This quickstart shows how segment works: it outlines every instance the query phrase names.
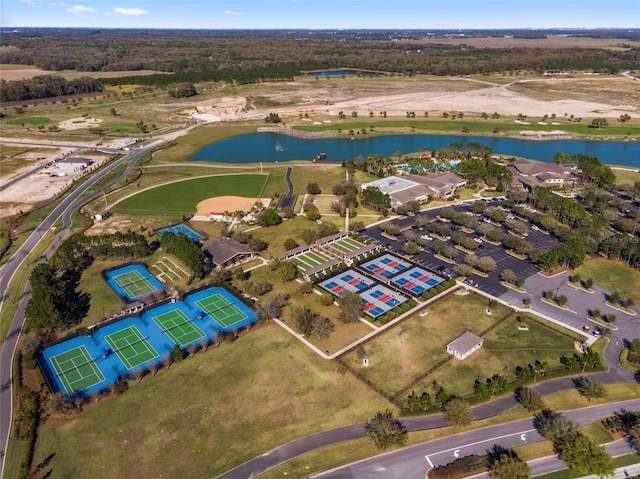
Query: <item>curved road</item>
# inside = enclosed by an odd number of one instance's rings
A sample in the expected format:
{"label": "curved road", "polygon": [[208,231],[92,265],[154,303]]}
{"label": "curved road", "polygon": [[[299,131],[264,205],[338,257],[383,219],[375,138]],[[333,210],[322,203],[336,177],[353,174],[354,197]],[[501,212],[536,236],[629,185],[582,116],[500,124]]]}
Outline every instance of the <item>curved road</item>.
{"label": "curved road", "polygon": [[[62,217],[63,227],[41,259],[48,259],[55,249],[69,232],[72,223],[71,216],[82,204],[98,196],[101,191],[110,187],[125,178],[133,168],[140,157],[162,144],[163,140],[129,152],[95,173],[65,197],[61,203],[49,214],[16,252],[0,269],[0,310],[3,306],[8,286],[16,271],[21,267],[29,253],[40,243],[51,227]],[[13,401],[12,374],[13,358],[24,322],[24,309],[30,296],[30,288],[27,284],[8,332],[0,351],[0,479],[3,475],[5,455],[11,427]],[[90,195],[83,197],[86,192],[101,179],[123,164],[129,163],[126,169],[120,176]]]}
{"label": "curved road", "polygon": [[[470,455],[486,455],[494,445],[509,448],[533,443],[543,440],[534,427],[532,418],[487,427],[427,442],[388,453],[313,476],[318,478],[329,479],[423,479],[429,469],[452,462],[458,457],[464,457]],[[584,425],[612,415],[621,410],[640,410],[640,399],[625,401],[567,411],[563,415]]]}

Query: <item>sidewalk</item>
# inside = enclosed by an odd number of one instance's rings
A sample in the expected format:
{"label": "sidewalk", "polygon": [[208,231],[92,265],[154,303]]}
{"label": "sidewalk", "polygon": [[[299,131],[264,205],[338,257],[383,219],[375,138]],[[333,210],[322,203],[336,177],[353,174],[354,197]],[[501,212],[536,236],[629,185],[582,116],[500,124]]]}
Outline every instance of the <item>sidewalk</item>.
{"label": "sidewalk", "polygon": [[[619,479],[627,479],[640,477],[640,463],[628,466],[619,468],[615,470],[613,476],[607,476],[608,478]],[[583,476],[578,479],[600,479],[600,476],[596,475],[591,475],[587,476]]]}

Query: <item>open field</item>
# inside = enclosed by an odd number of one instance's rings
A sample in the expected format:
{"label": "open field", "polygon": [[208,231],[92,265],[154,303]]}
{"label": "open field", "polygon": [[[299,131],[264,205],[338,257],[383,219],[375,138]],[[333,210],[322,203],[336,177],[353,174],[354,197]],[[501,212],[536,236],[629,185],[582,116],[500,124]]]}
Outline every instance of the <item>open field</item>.
{"label": "open field", "polygon": [[589,259],[581,266],[575,270],[575,273],[580,275],[583,279],[590,278],[594,279],[594,284],[603,288],[611,292],[617,291],[628,295],[633,298],[635,304],[640,304],[640,271],[632,268],[623,263],[602,258]]}
{"label": "open field", "polygon": [[506,377],[510,382],[515,380],[514,371],[517,365],[525,367],[537,360],[547,362],[550,368],[556,368],[560,366],[560,357],[574,352],[574,341],[531,321],[525,321],[529,331],[521,331],[517,329],[518,323],[515,318],[506,321],[486,335],[483,347],[466,360],[462,361],[454,359],[445,364],[415,388],[417,394],[429,390],[430,383],[435,380],[440,384],[444,386],[447,392],[464,396],[472,395],[474,381],[480,376],[484,379],[489,378],[494,374],[499,374]]}
{"label": "open field", "polygon": [[[120,397],[102,402],[79,417],[66,421],[51,420],[39,430],[36,463],[55,452],[55,456],[50,465],[60,477],[195,477],[205,474],[213,477],[277,445],[308,433],[368,419],[378,410],[389,407],[387,402],[374,395],[363,385],[349,375],[340,375],[335,370],[335,363],[321,360],[277,326],[271,325],[254,331],[231,344],[222,344],[144,380]],[[248,391],[263,391],[259,395]]]}
{"label": "open field", "polygon": [[[49,75],[53,75],[60,76],[68,80],[79,78],[85,76],[89,76],[93,78],[116,78],[131,75],[133,72],[125,71],[93,72],[88,73],[74,70],[65,70],[59,71],[43,70],[31,65],[9,64],[0,64],[0,79],[8,81],[32,78],[36,76]],[[168,74],[166,72],[147,70],[134,71],[136,75]]]}
{"label": "open field", "polygon": [[266,180],[266,176],[260,175],[223,175],[176,182],[146,190],[122,201],[113,207],[114,211],[137,212],[152,214],[162,212],[191,214],[195,212],[197,204],[201,201],[214,196],[225,196],[236,195],[257,198]]}
{"label": "open field", "polygon": [[392,395],[400,390],[421,374],[429,370],[442,360],[448,358],[445,345],[469,329],[478,334],[492,325],[508,312],[507,307],[500,306],[491,316],[486,314],[486,298],[470,294],[464,296],[452,295],[430,307],[428,316],[423,317],[415,315],[363,346],[370,366],[364,367],[354,352],[343,358],[347,363],[379,387]]}
{"label": "open field", "polygon": [[628,167],[613,167],[612,170],[616,176],[616,180],[618,184],[633,184],[637,181],[640,181],[640,174],[638,171]]}

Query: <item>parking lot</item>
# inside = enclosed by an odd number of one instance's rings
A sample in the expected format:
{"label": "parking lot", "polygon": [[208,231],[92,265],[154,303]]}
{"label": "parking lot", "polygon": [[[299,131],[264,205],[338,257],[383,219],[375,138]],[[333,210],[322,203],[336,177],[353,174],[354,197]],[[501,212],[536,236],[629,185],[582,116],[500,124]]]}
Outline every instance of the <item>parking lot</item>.
{"label": "parking lot", "polygon": [[[476,257],[489,256],[496,262],[496,269],[488,274],[486,278],[479,275],[473,275],[470,279],[475,287],[488,294],[498,297],[512,290],[501,284],[500,275],[506,269],[510,269],[515,272],[520,279],[525,280],[540,270],[527,259],[520,259],[508,254],[502,245],[497,246],[480,239],[481,235],[474,232],[466,235],[477,240],[479,246],[475,251]],[[430,270],[451,277],[456,277],[452,270],[455,265],[437,258],[427,243],[423,250],[412,257],[413,261],[423,265]],[[398,254],[403,255],[402,249],[406,241],[400,233],[395,241],[383,235],[378,225],[367,229],[364,233],[365,238],[378,243]],[[560,243],[552,236],[531,228],[528,224],[524,223],[528,228],[526,240],[536,249],[550,250]],[[425,217],[429,222],[436,221],[440,211],[445,208],[452,208],[457,212],[468,212],[469,204],[455,204],[422,212],[418,215]],[[390,221],[402,229],[412,226],[412,231],[421,235],[429,234],[427,228],[415,228],[416,217],[401,217]],[[501,206],[503,199],[487,199],[487,206]],[[465,254],[461,251],[456,260],[458,264],[462,263]],[[481,215],[473,215],[480,222],[485,218]],[[450,245],[454,244],[451,240],[447,240]],[[502,227],[506,234],[506,228]]]}

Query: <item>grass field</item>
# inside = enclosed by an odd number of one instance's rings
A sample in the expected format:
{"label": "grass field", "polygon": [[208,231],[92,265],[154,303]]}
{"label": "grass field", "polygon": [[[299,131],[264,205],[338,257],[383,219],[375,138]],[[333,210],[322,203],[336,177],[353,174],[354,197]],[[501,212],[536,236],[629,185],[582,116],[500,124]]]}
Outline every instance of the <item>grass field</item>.
{"label": "grass field", "polygon": [[521,331],[517,329],[518,323],[514,317],[504,322],[486,336],[484,346],[465,361],[451,360],[420,385],[416,386],[416,391],[428,391],[430,383],[434,380],[443,385],[449,393],[467,396],[473,394],[473,384],[477,377],[488,378],[495,374],[499,374],[506,377],[509,382],[515,380],[514,370],[517,365],[526,367],[529,363],[533,364],[536,360],[548,362],[550,368],[556,368],[560,366],[560,356],[574,352],[574,341],[558,334],[531,321],[526,322],[529,331]]}
{"label": "grass field", "polygon": [[[271,325],[256,330],[232,343],[213,348],[135,385],[122,396],[102,402],[79,417],[65,422],[49,421],[39,429],[35,464],[55,452],[50,466],[58,477],[182,477],[215,476],[278,445],[309,433],[369,419],[378,411],[389,407],[388,403],[370,392],[368,388],[347,374],[339,374],[334,363],[320,359],[279,327]],[[250,391],[266,391],[266,394],[255,394]]]}
{"label": "grass field", "polygon": [[575,273],[580,275],[583,279],[590,278],[594,279],[594,284],[612,292],[616,291],[627,294],[633,298],[635,304],[640,304],[640,271],[634,269],[621,262],[609,260],[601,258],[587,260],[582,266],[575,270]]}
{"label": "grass field", "polygon": [[628,167],[620,167],[625,169],[619,169],[615,168],[612,170],[616,176],[616,180],[618,184],[632,184],[640,180],[640,174],[633,169]]}
{"label": "grass field", "polygon": [[216,196],[229,196],[258,197],[267,177],[260,175],[224,175],[181,181],[149,189],[122,201],[113,207],[114,212],[135,212],[152,214],[156,212],[169,212],[191,214],[195,212],[197,204],[204,199]]}
{"label": "grass field", "polygon": [[383,390],[393,395],[419,376],[447,357],[446,344],[471,328],[476,334],[487,328],[508,312],[507,308],[502,306],[490,316],[484,312],[488,301],[480,296],[470,294],[463,296],[453,295],[437,303],[430,308],[427,316],[423,317],[415,315],[401,324],[389,330],[364,346],[369,364],[366,368],[358,361],[355,351],[344,358],[347,363]]}

